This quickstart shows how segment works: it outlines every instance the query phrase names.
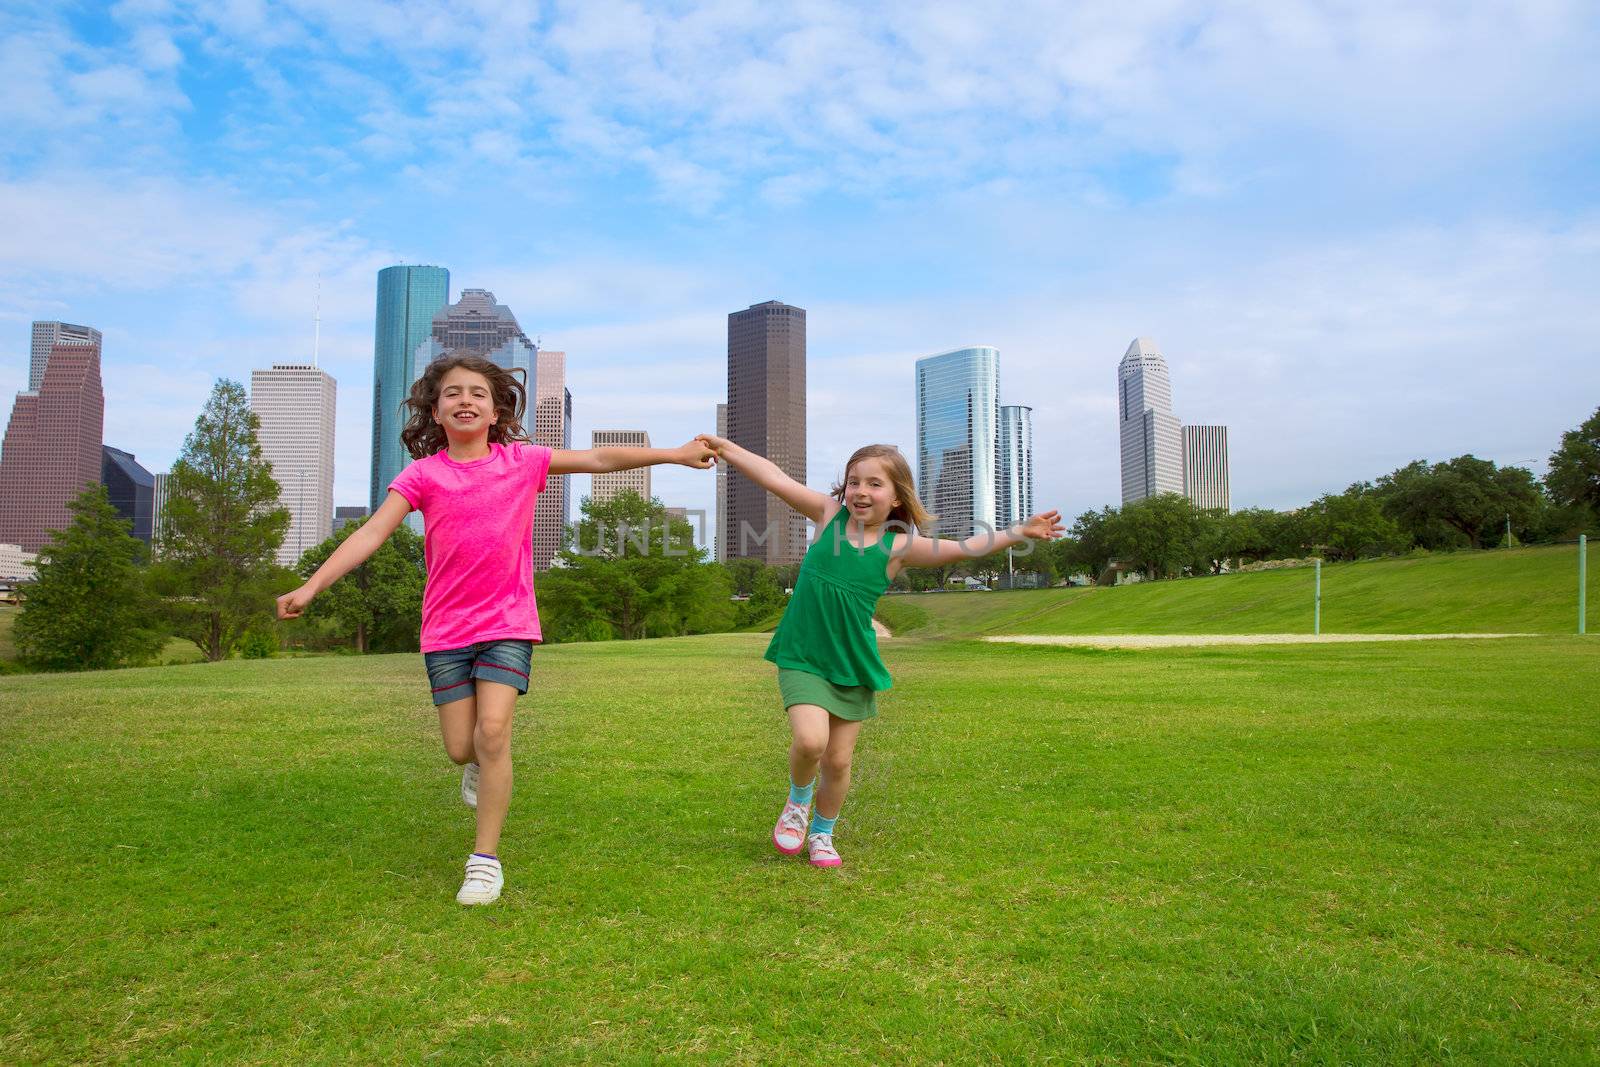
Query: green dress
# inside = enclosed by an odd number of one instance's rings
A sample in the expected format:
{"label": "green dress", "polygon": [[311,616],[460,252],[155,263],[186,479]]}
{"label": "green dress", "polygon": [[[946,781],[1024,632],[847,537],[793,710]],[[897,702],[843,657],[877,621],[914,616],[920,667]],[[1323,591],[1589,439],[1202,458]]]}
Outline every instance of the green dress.
{"label": "green dress", "polygon": [[845,719],[862,720],[876,715],[875,692],[890,689],[892,682],[879,654],[872,620],[876,603],[889,586],[887,571],[895,533],[885,532],[875,544],[857,549],[846,536],[848,508],[841,507],[805,554],[790,602],[764,656],[779,667],[779,680],[786,707],[799,703],[816,704]]}

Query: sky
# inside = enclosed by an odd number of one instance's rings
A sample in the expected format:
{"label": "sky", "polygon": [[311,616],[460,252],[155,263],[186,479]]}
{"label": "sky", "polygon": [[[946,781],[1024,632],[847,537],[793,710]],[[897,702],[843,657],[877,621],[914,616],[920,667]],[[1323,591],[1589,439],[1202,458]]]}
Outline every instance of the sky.
{"label": "sky", "polygon": [[[1152,337],[1168,360],[1179,419],[1229,426],[1233,506],[1292,507],[1411,462],[1470,453],[1541,472],[1560,439],[1600,405],[1600,8],[1586,0],[943,2],[905,4],[293,0],[131,1],[109,5],[0,0],[0,397],[26,386],[31,320],[76,321],[104,332],[105,439],[156,472],[172,463],[216,379],[311,356],[320,293],[320,364],[338,380],[335,504],[367,503],[376,271],[399,262],[447,266],[452,289],[489,288],[543,347],[567,352],[576,446],[595,428],[644,428],[662,445],[709,430],[725,393],[727,313],[773,298],[807,309],[809,481],[826,488],[855,446],[884,440],[915,454],[914,361],[977,343],[1000,349],[1001,401],[1033,406],[1037,505],[1070,515],[1120,501],[1115,368],[1134,337]],[[652,488],[669,505],[712,509],[715,485],[707,473],[657,467]]]}

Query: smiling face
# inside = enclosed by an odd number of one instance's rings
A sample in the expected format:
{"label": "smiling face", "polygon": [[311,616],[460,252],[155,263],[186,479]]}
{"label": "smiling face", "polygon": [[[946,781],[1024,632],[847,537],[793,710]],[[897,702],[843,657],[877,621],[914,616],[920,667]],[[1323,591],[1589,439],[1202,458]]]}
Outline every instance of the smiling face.
{"label": "smiling face", "polygon": [[867,526],[876,526],[886,522],[893,508],[899,506],[900,501],[886,464],[875,456],[859,460],[847,470],[843,493],[843,502],[849,510],[851,518],[860,521]]}
{"label": "smiling face", "polygon": [[456,367],[447,372],[440,380],[438,398],[434,406],[433,417],[451,439],[468,439],[488,433],[489,428],[498,421],[491,384],[484,375],[461,367]]}

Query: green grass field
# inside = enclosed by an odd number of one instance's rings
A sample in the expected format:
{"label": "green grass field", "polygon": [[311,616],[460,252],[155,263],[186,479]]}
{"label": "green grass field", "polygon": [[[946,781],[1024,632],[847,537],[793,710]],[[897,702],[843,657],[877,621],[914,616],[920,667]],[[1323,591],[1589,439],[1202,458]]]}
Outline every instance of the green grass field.
{"label": "green grass field", "polygon": [[[1100,588],[1071,588],[1031,591],[921,594],[886,597],[880,604],[879,616],[894,632],[933,636],[968,636],[982,634],[1122,634],[1311,633],[1313,621],[1314,573],[1310,567]],[[1577,553],[1575,545],[1438,555],[1323,566],[1322,630],[1326,633],[1575,633],[1577,620]],[[1587,582],[1590,603],[1600,598],[1600,548],[1590,546]]]}
{"label": "green grass field", "polygon": [[783,794],[785,730],[759,634],[557,647],[536,651],[534,692],[519,708],[516,796],[504,844],[507,894],[496,906],[465,910],[452,901],[472,834],[414,656],[256,661],[0,680],[0,1062],[649,1062],[812,1062],[1537,1063],[1600,1062],[1600,657],[1591,638],[1113,652],[896,638],[884,647],[897,683],[864,735],[838,840],[848,866],[826,873],[775,855],[767,838]]}

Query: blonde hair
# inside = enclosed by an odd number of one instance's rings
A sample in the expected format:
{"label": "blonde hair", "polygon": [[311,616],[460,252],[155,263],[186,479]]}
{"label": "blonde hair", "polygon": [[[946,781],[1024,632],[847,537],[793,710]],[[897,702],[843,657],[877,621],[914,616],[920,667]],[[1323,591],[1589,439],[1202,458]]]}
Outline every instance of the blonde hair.
{"label": "blonde hair", "polygon": [[899,503],[891,509],[888,520],[902,524],[908,531],[914,528],[926,531],[932,527],[936,519],[922,504],[916,493],[910,468],[903,454],[894,445],[872,444],[857,449],[850,457],[846,465],[844,478],[832,488],[831,495],[837,501],[844,503],[845,487],[851,471],[859,462],[868,459],[878,459],[884,463]]}

